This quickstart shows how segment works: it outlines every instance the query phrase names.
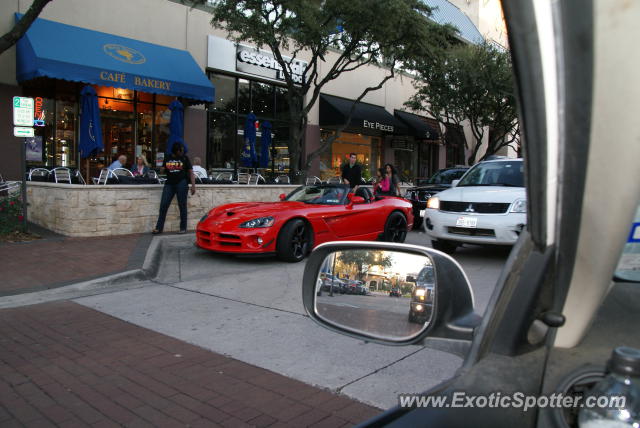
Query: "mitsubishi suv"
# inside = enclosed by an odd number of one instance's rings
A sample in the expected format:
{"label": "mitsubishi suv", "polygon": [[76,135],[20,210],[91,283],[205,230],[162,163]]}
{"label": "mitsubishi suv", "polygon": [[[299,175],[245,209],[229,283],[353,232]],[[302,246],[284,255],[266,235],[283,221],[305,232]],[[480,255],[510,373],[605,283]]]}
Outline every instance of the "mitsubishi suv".
{"label": "mitsubishi suv", "polygon": [[514,245],[526,223],[526,199],[522,159],[501,159],[477,163],[450,189],[443,191],[429,199],[424,218],[424,228],[431,240],[433,248],[449,253],[454,252],[457,246],[463,243],[509,245]]}

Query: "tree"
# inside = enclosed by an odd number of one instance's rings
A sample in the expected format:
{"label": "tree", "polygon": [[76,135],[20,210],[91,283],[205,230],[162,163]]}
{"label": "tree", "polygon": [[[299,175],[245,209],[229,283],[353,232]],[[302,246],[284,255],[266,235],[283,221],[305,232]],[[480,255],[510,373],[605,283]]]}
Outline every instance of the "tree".
{"label": "tree", "polygon": [[[355,104],[372,91],[379,89],[401,69],[411,66],[417,58],[428,58],[447,45],[453,31],[450,26],[442,26],[427,19],[431,10],[420,0],[239,0],[199,0],[190,2],[210,5],[213,26],[227,31],[229,38],[238,42],[251,42],[259,48],[269,48],[281,68],[287,88],[290,115],[289,150],[291,171],[294,179],[300,169],[305,174],[315,158],[328,149],[341,132],[348,124],[355,109]],[[383,65],[386,72],[383,78],[365,88],[355,101],[345,122],[330,139],[322,142],[320,147],[307,155],[303,163],[304,136],[309,112],[317,101],[323,87],[343,74],[372,64]],[[301,83],[291,66],[302,54],[309,63],[302,73]]]}
{"label": "tree", "polygon": [[15,44],[26,32],[34,21],[39,15],[43,9],[51,0],[34,0],[31,6],[28,10],[9,32],[3,35],[0,39],[0,54],[1,54]]}
{"label": "tree", "polygon": [[339,252],[338,260],[345,265],[352,265],[356,267],[356,272],[361,279],[369,270],[373,266],[378,266],[382,268],[387,268],[392,266],[392,258],[383,251],[359,250],[352,250],[352,251]]}
{"label": "tree", "polygon": [[468,119],[473,136],[473,142],[465,141],[466,147],[472,151],[468,159],[468,165],[474,164],[484,136],[488,131],[488,146],[483,159],[504,147],[518,142],[519,134],[513,78],[509,53],[501,50],[488,43],[477,45],[459,45],[451,48],[435,61],[431,60],[422,62],[417,66],[418,77],[415,84],[417,92],[405,105],[415,110],[427,112],[444,125],[452,123],[459,125]]}

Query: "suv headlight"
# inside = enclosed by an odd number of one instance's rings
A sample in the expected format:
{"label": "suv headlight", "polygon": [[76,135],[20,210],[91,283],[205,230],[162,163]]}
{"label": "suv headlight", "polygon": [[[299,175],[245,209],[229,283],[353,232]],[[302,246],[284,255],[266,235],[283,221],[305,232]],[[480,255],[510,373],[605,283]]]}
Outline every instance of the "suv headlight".
{"label": "suv headlight", "polygon": [[274,223],[274,218],[270,216],[268,217],[263,217],[257,218],[243,223],[238,227],[243,228],[263,228],[272,226]]}
{"label": "suv headlight", "polygon": [[525,213],[527,212],[526,199],[517,199],[512,205],[510,212],[517,213]]}
{"label": "suv headlight", "polygon": [[427,208],[434,209],[439,209],[440,207],[440,201],[438,197],[432,197],[428,199],[427,204]]}

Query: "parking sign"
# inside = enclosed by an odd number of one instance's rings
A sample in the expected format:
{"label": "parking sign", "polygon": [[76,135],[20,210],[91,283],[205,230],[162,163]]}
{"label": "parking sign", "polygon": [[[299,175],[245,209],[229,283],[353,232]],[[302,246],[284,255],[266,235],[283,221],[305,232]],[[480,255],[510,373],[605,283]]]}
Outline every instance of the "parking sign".
{"label": "parking sign", "polygon": [[32,98],[15,96],[13,99],[13,116],[14,126],[23,127],[33,127],[34,121],[34,99]]}

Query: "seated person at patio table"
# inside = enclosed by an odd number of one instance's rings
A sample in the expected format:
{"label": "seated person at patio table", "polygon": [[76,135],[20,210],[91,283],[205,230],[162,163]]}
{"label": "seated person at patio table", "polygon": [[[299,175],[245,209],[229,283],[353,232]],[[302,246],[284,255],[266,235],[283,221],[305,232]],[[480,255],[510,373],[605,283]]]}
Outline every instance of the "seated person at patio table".
{"label": "seated person at patio table", "polygon": [[114,170],[118,168],[126,168],[125,166],[127,159],[126,155],[121,155],[107,168],[110,170]]}
{"label": "seated person at patio table", "polygon": [[194,157],[193,160],[192,165],[194,174],[195,173],[199,172],[202,174],[202,178],[207,178],[208,176],[207,172],[201,165],[201,159],[198,157]]}
{"label": "seated person at patio table", "polygon": [[141,155],[136,158],[136,165],[134,165],[131,169],[132,174],[137,177],[138,176],[144,177],[148,175],[149,169],[148,163],[144,155]]}

